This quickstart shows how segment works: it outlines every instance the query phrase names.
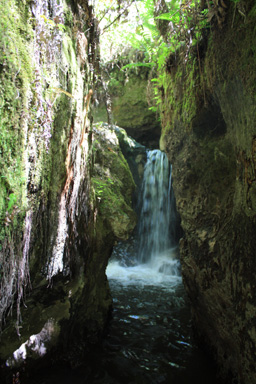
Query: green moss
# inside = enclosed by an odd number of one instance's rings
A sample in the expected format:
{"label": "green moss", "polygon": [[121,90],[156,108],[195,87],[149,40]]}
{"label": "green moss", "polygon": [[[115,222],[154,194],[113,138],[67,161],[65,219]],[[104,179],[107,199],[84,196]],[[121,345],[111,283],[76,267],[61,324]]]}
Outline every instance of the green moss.
{"label": "green moss", "polygon": [[72,75],[76,75],[78,71],[78,65],[76,55],[76,53],[73,40],[67,35],[65,35],[62,46],[63,48],[63,52],[67,62],[70,67],[70,71]]}
{"label": "green moss", "polygon": [[104,228],[104,233],[108,232],[120,239],[126,239],[131,231],[134,227],[136,218],[131,206],[131,201],[132,193],[135,187],[132,175],[128,165],[119,147],[118,140],[114,132],[109,129],[105,129],[98,123],[92,147],[94,163],[92,178],[92,185],[94,193],[95,203],[98,210],[97,228],[97,232],[101,232]]}
{"label": "green moss", "polygon": [[[39,102],[36,87],[37,81],[41,81],[42,89],[43,109],[49,108],[46,101],[53,100],[57,94],[52,91],[55,84],[71,93],[81,94],[84,86],[84,81],[77,65],[75,44],[67,32],[63,38],[63,52],[62,63],[56,62],[49,65],[47,56],[41,53],[40,69],[36,72],[33,64],[34,46],[33,41],[35,32],[32,25],[36,22],[32,17],[29,1],[22,1],[8,0],[5,5],[0,7],[0,184],[0,252],[0,281],[4,273],[9,273],[8,264],[11,253],[17,265],[22,254],[24,234],[24,219],[28,209],[39,212],[40,228],[35,237],[35,245],[30,250],[30,277],[44,280],[40,272],[48,256],[47,252],[53,244],[47,241],[48,229],[53,243],[57,228],[59,197],[65,182],[66,174],[65,164],[71,125],[71,117],[76,105],[75,101],[62,93],[58,94],[54,106],[49,113],[54,120],[51,131],[52,137],[47,151],[43,137],[43,119],[37,117]],[[47,210],[51,218],[42,214],[42,210]],[[68,75],[63,71],[63,67],[68,68]],[[13,292],[17,287],[15,279]],[[26,282],[20,282],[25,288]]]}
{"label": "green moss", "polygon": [[111,78],[109,82],[108,86],[112,93],[118,92],[118,93],[122,92],[123,88],[123,84],[119,80],[115,78]]}
{"label": "green moss", "polygon": [[[122,71],[115,69],[111,71],[111,77],[108,86],[108,90],[111,98],[113,118],[117,125],[129,129],[140,129],[145,127],[155,129],[159,129],[159,124],[155,112],[149,109],[148,101],[148,79],[149,73],[148,69],[141,67],[138,72],[131,70],[127,72]],[[95,111],[95,121],[100,121],[104,120],[107,121],[107,117],[102,105],[100,105],[100,108]]]}
{"label": "green moss", "polygon": [[74,17],[72,12],[70,8],[66,7],[64,13],[64,24],[66,29],[66,33],[67,31],[70,36],[72,34],[72,30],[74,26]]}
{"label": "green moss", "polygon": [[162,73],[158,73],[158,98],[162,100],[159,105],[163,129],[161,142],[164,143],[164,138],[175,125],[177,121],[184,126],[190,131],[192,121],[202,106],[208,102],[208,95],[213,93],[217,85],[224,92],[229,92],[228,88],[228,84],[236,78],[241,79],[247,92],[255,101],[256,93],[256,75],[255,71],[256,61],[256,48],[254,42],[256,38],[256,32],[255,21],[256,9],[255,5],[247,5],[250,9],[245,19],[241,21],[241,15],[235,10],[230,11],[227,16],[227,23],[228,27],[223,30],[215,30],[209,34],[207,44],[207,49],[203,56],[198,61],[198,54],[189,56],[186,62],[178,59],[178,51],[171,61],[172,66],[169,72],[165,68]]}
{"label": "green moss", "polygon": [[50,149],[48,153],[44,153],[42,161],[42,169],[40,173],[42,178],[42,186],[46,196],[50,192],[50,200],[55,201],[61,189],[64,185],[66,176],[66,168],[65,163],[68,145],[68,141],[71,133],[70,129],[72,109],[72,104],[70,99],[66,95],[61,95],[58,101],[57,110],[55,116]]}
{"label": "green moss", "polygon": [[[31,61],[31,55],[28,44],[33,34],[32,28],[29,21],[29,16],[25,5],[19,2],[19,10],[14,1],[7,1],[4,7],[0,7],[0,97],[1,101],[0,112],[0,219],[1,223],[0,238],[0,243],[8,234],[7,225],[16,227],[19,221],[18,216],[23,217],[26,209],[26,189],[23,153],[24,135],[23,126],[25,117],[28,112],[27,108],[28,102],[28,93],[34,77],[33,68]],[[15,203],[12,207],[12,211],[8,209],[9,218],[6,212],[8,207],[10,196],[15,196]]]}
{"label": "green moss", "polygon": [[[158,90],[159,108],[162,124],[162,132],[160,142],[160,147],[164,148],[165,137],[167,137],[177,124],[181,124],[186,127],[187,132],[191,131],[193,117],[195,117],[198,109],[198,97],[203,100],[203,89],[199,75],[199,69],[196,59],[191,57],[186,63],[179,63],[170,74],[164,68],[162,73],[160,74],[158,80]],[[197,97],[195,97],[195,90],[197,93]]]}

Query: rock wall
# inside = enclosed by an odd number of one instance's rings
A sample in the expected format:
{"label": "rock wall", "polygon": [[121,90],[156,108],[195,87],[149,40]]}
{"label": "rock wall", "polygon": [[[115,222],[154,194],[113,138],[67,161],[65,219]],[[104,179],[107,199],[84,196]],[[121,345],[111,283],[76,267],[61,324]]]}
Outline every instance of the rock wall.
{"label": "rock wall", "polygon": [[[111,306],[111,300],[105,270],[114,243],[117,238],[126,238],[135,224],[135,215],[130,207],[133,185],[133,180],[127,164],[118,148],[114,149],[110,144],[101,145],[107,153],[114,156],[108,178],[114,177],[124,197],[114,211],[109,213],[110,205],[104,211],[99,203],[95,181],[103,171],[103,164],[95,162],[94,134],[90,123],[95,53],[95,31],[92,11],[87,2],[44,0],[16,2],[8,0],[5,10],[1,7],[0,87],[1,97],[0,148],[1,152],[0,205],[1,228],[0,233],[0,276],[1,292],[0,301],[1,341],[0,345],[1,379],[10,382],[11,371],[21,372],[21,382],[33,367],[45,363],[49,363],[49,359],[66,361],[72,364],[79,364],[92,345],[99,340],[106,324]],[[114,224],[117,216],[124,227]]]}
{"label": "rock wall", "polygon": [[[151,97],[150,93],[150,70],[144,67],[126,70],[119,70],[122,64],[116,65],[113,64],[113,68],[109,68],[106,77],[109,80],[105,80],[108,91],[111,104],[113,123],[125,129],[129,135],[142,144],[154,148],[158,147],[161,129],[160,123],[155,112],[149,109],[149,105],[148,101]],[[94,119],[97,123],[101,121],[108,122],[106,107],[102,101],[94,111]],[[104,91],[100,98],[105,99]]]}
{"label": "rock wall", "polygon": [[159,86],[162,101],[161,108],[161,116],[163,127],[160,148],[166,151],[173,166],[173,185],[184,234],[180,244],[182,271],[185,286],[191,301],[193,321],[197,336],[202,343],[216,358],[222,375],[227,382],[233,378],[235,382],[246,384],[256,383],[255,354],[256,336],[255,319],[256,309],[255,290],[256,280],[254,275],[256,242],[255,231],[256,218],[255,191],[256,185],[255,140],[256,136],[255,77],[255,21],[256,9],[253,1],[241,2],[237,4],[227,2],[225,23],[219,28],[213,17],[212,25],[207,37],[191,49],[189,57],[184,61],[182,50],[168,59],[163,81]]}
{"label": "rock wall", "polygon": [[[97,124],[93,130],[92,154],[93,168],[91,181],[93,188],[96,210],[96,217],[99,233],[94,236],[98,242],[99,236],[103,238],[103,243],[101,246],[106,246],[106,241],[113,245],[113,241],[117,239],[122,240],[127,240],[130,234],[134,228],[136,223],[136,216],[131,206],[132,202],[131,198],[135,188],[135,185],[132,174],[119,145],[119,141],[116,130],[106,124]],[[111,241],[111,235],[113,238]]]}

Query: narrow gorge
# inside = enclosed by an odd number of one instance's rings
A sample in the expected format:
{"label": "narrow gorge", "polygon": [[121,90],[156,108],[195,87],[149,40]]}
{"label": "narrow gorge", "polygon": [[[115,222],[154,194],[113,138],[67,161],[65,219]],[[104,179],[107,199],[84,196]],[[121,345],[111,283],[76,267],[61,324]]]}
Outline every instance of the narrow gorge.
{"label": "narrow gorge", "polygon": [[0,309],[0,381],[5,384],[102,383],[188,384],[199,383],[256,384],[255,356],[256,340],[255,256],[256,248],[256,105],[255,101],[256,59],[256,6],[253,0],[180,1],[176,0],[21,0],[7,0],[0,8]]}

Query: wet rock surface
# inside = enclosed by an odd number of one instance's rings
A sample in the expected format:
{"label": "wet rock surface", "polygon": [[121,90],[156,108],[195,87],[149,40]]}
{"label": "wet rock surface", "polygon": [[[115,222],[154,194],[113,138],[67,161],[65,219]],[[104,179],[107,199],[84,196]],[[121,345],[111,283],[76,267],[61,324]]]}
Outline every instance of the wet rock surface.
{"label": "wet rock surface", "polygon": [[[225,33],[216,32],[203,59],[205,75],[204,92],[191,92],[188,85],[194,82],[196,72],[187,72],[188,76],[182,84],[179,79],[182,69],[178,64],[170,72],[162,107],[162,119],[164,127],[161,139],[161,148],[166,151],[173,166],[173,185],[184,234],[180,244],[182,271],[185,287],[192,304],[192,312],[194,324],[199,340],[208,347],[218,361],[221,371],[228,382],[233,377],[241,384],[255,383],[256,375],[254,360],[256,303],[254,294],[255,286],[255,276],[250,272],[256,268],[255,261],[256,239],[254,235],[256,222],[253,193],[255,186],[255,106],[252,101],[255,93],[250,93],[253,85],[245,74],[242,63],[247,62],[247,51],[253,42],[249,23],[247,26],[247,44],[242,36],[236,33],[237,50],[231,47],[229,37],[233,33],[231,15]],[[224,57],[235,65],[236,74],[223,64]],[[168,99],[169,107],[164,101]],[[202,99],[206,96],[205,105]],[[221,82],[225,78],[225,85]]]}

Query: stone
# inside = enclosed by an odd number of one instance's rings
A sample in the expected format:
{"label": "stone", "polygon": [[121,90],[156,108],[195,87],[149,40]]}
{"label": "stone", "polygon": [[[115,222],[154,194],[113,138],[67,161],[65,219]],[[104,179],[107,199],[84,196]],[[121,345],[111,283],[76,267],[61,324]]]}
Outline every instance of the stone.
{"label": "stone", "polygon": [[163,125],[160,148],[166,151],[173,166],[173,186],[184,235],[180,242],[180,249],[183,281],[191,303],[194,328],[199,342],[217,361],[221,375],[227,383],[233,379],[238,383],[254,384],[256,380],[255,357],[255,324],[256,302],[254,293],[256,261],[255,256],[256,243],[255,230],[255,176],[254,145],[256,133],[255,82],[255,59],[247,55],[254,43],[254,33],[251,25],[255,23],[255,4],[250,0],[247,5],[249,14],[241,35],[240,20],[233,24],[233,13],[230,8],[227,13],[227,27],[209,34],[208,47],[204,57],[200,57],[201,70],[198,66],[192,70],[192,63],[198,63],[196,58],[191,57],[186,64],[186,69],[180,64],[175,64],[166,75],[161,104],[161,117]]}
{"label": "stone", "polygon": [[[113,119],[114,124],[125,129],[129,135],[142,144],[150,148],[158,148],[161,128],[155,112],[149,109],[149,106],[147,100],[147,88],[149,80],[148,69],[143,68],[143,69],[138,70],[138,73],[130,71],[130,72],[127,78],[124,77],[124,72],[119,70],[111,71],[111,79],[109,83],[108,90],[111,99]],[[107,116],[104,103],[102,103],[94,110],[94,122],[107,121]]]}

